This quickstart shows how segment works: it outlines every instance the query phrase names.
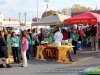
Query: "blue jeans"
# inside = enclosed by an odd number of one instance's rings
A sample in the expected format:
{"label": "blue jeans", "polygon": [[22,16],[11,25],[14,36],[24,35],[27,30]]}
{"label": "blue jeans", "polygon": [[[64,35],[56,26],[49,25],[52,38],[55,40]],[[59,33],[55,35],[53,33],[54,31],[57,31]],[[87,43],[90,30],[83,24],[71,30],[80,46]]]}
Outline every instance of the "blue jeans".
{"label": "blue jeans", "polygon": [[29,45],[29,55],[32,55],[32,45]]}

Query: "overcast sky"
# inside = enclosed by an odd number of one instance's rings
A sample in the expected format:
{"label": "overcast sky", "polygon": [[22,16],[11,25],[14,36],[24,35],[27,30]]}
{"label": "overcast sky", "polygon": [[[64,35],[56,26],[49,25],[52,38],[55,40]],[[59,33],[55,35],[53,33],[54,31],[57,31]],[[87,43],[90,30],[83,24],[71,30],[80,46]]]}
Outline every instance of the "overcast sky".
{"label": "overcast sky", "polygon": [[[30,20],[30,22],[32,18],[37,16],[37,3],[36,2],[37,0],[0,0],[0,10],[3,14],[5,18],[18,18],[19,17],[18,14],[20,11],[21,15],[21,20],[24,20],[24,13],[27,13],[27,21]],[[70,7],[74,4],[80,4],[84,6],[93,7],[91,8],[95,9],[97,4],[97,8],[100,9],[100,0],[49,0],[48,6],[48,10],[60,10],[65,7]],[[46,9],[46,2],[45,4],[44,0],[38,0],[38,5],[39,11],[40,12],[38,12],[40,19],[43,13]]]}

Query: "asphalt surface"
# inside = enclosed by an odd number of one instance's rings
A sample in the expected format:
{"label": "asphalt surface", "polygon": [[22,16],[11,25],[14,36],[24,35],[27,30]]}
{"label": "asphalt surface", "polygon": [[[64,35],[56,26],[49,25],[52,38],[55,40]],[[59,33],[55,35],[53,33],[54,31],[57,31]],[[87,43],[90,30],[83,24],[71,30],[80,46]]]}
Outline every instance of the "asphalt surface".
{"label": "asphalt surface", "polygon": [[75,55],[74,56],[72,52],[72,55],[73,59],[75,62],[75,64],[67,64],[54,62],[50,61],[46,61],[36,60],[32,58],[29,60],[28,61],[28,67],[24,68],[20,67],[22,65],[20,64],[11,64],[13,67],[9,69],[6,68],[0,69],[0,75],[84,75],[82,72],[83,70],[89,67],[98,66],[100,66],[100,53],[93,51],[87,50],[89,51],[85,50],[81,50],[83,51],[77,51],[77,54]]}

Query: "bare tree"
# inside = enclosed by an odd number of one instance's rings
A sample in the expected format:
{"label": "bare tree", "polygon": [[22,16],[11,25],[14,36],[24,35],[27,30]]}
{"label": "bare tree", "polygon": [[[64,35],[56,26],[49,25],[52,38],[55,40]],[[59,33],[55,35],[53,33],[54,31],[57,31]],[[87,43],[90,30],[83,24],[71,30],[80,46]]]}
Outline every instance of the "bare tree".
{"label": "bare tree", "polygon": [[67,15],[67,8],[63,8],[61,11],[62,14]]}
{"label": "bare tree", "polygon": [[92,8],[90,7],[82,6],[79,4],[75,4],[70,8],[68,9],[70,9],[72,13],[79,12],[86,12],[92,10]]}

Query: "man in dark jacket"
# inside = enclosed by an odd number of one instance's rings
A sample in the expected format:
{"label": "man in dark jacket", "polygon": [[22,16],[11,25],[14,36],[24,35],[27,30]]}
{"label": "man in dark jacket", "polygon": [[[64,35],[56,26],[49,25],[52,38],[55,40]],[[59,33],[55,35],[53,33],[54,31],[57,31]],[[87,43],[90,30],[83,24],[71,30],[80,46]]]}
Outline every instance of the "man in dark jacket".
{"label": "man in dark jacket", "polygon": [[39,38],[40,44],[42,40],[43,42],[44,40],[44,31],[42,27],[40,30]]}
{"label": "man in dark jacket", "polygon": [[93,25],[90,31],[91,41],[91,46],[92,50],[97,50],[98,48],[97,38],[96,35],[97,31],[97,27],[94,25]]}

